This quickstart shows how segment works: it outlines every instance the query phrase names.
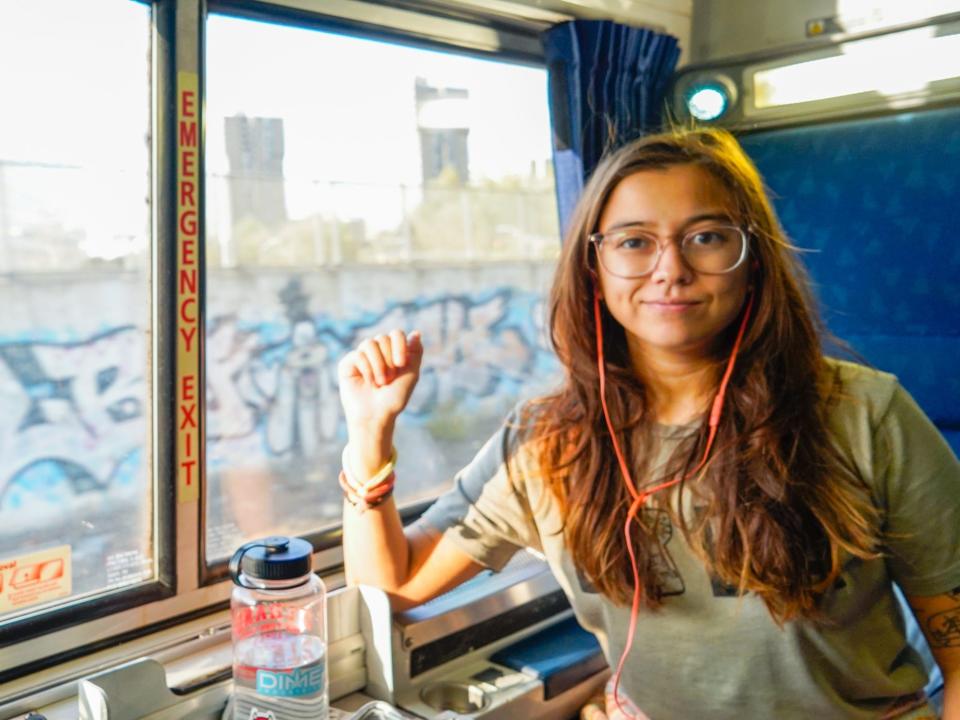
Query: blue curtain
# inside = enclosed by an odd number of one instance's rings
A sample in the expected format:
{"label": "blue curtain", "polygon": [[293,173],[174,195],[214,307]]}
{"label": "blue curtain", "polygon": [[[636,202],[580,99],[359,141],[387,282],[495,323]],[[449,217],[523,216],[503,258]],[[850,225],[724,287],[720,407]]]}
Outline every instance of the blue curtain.
{"label": "blue curtain", "polygon": [[553,157],[561,228],[565,229],[573,208],[587,178],[605,152],[660,126],[667,88],[680,53],[676,38],[650,30],[625,26],[609,21],[577,20],[554,26],[544,34],[544,43],[549,79],[549,96],[553,138]]}

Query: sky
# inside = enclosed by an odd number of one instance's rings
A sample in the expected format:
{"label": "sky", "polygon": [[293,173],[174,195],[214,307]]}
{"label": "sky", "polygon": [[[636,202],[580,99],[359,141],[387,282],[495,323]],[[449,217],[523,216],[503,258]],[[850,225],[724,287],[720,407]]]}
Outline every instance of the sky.
{"label": "sky", "polygon": [[[468,148],[471,180],[477,181],[529,174],[532,160],[542,169],[551,152],[545,71],[541,69],[339,35],[213,15],[207,26],[207,150],[208,172],[225,175],[228,170],[222,118],[237,115],[284,118],[288,213],[293,217],[304,217],[321,209],[326,215],[335,210],[342,218],[363,217],[372,231],[396,225],[400,219],[400,185],[417,187],[422,183],[414,89],[417,76],[433,86],[464,88],[470,93],[463,113],[469,121]],[[362,187],[340,187],[333,193],[309,184],[312,180],[360,183]],[[407,202],[415,201],[416,192],[407,193]]]}
{"label": "sky", "polygon": [[[467,88],[469,102],[471,172],[487,178],[528,171],[530,159],[544,159],[550,156],[545,70],[357,38],[212,15],[207,27],[208,61],[208,121],[240,112],[253,116],[286,118],[288,151],[285,166],[288,176],[329,177],[345,180],[396,182],[420,182],[413,83],[419,75],[432,85]],[[213,147],[213,134],[213,127],[207,129]]]}
{"label": "sky", "polygon": [[[145,201],[149,160],[147,138],[149,111],[149,8],[126,0],[100,0],[77,2],[62,0],[0,1],[0,161],[6,161],[0,179],[3,203],[0,231],[15,234],[39,223],[84,232],[81,246],[89,255],[112,256],[143,250],[146,242],[147,208]],[[0,272],[6,258],[0,252]],[[10,166],[10,162],[30,164]]]}
{"label": "sky", "polygon": [[[545,70],[531,67],[296,28],[212,15],[207,25],[207,171],[225,175],[227,166],[222,129],[224,116],[240,115],[284,118],[288,209],[294,218],[318,211],[317,182],[359,183],[376,186],[419,185],[421,181],[414,85],[417,76],[436,86],[467,88],[471,180],[528,174],[533,161],[541,170],[550,153]],[[4,161],[7,216],[2,227],[10,231],[39,218],[84,229],[86,253],[108,257],[145,244],[149,103],[149,7],[131,0],[34,0],[28,2],[0,1],[0,161]],[[362,210],[377,225],[376,207],[390,205],[372,189],[338,193],[338,206],[346,217]]]}

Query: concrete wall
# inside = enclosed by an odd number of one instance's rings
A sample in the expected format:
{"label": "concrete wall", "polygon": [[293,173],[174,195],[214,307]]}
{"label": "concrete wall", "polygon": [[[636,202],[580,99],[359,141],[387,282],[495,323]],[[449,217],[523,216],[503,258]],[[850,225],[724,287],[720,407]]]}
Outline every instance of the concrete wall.
{"label": "concrete wall", "polygon": [[[426,351],[419,384],[397,430],[401,503],[436,493],[473,455],[520,398],[543,392],[557,382],[557,366],[543,335],[543,297],[554,266],[546,261],[479,265],[346,267],[335,270],[214,271],[207,276],[206,359],[206,466],[208,470],[207,556],[222,557],[246,539],[274,532],[303,533],[338,520],[341,502],[337,478],[344,438],[335,365],[361,339],[395,327],[422,331]],[[5,275],[0,282],[0,558],[67,541],[73,548],[75,593],[138,580],[150,571],[149,342],[147,282],[141,274],[112,273]]]}
{"label": "concrete wall", "polygon": [[[552,262],[457,266],[344,267],[337,270],[214,271],[207,276],[206,359],[206,453],[214,495],[210,502],[212,545],[226,550],[261,525],[304,531],[336,518],[340,510],[336,474],[344,438],[335,369],[339,358],[363,338],[396,327],[422,330],[426,352],[420,382],[399,432],[405,447],[400,467],[407,473],[406,498],[429,493],[465,464],[520,397],[544,390],[556,381],[556,365],[542,332],[543,296],[552,273]],[[0,282],[0,506],[0,557],[24,528],[88,506],[91,498],[144,503],[148,479],[148,313],[146,281],[135,273],[7,276]],[[243,510],[248,499],[257,503],[256,512]],[[274,501],[265,509],[264,493]]]}

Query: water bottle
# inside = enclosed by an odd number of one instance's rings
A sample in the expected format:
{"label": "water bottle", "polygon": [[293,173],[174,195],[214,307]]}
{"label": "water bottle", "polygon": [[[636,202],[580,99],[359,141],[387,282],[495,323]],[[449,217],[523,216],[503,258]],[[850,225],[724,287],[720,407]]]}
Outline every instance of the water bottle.
{"label": "water bottle", "polygon": [[325,720],[328,716],[328,689],[326,643],[326,592],[322,581],[311,572],[313,547],[303,539],[277,536],[254,541],[241,546],[230,560],[230,574],[235,585],[231,601],[234,693],[233,702],[233,720]]}

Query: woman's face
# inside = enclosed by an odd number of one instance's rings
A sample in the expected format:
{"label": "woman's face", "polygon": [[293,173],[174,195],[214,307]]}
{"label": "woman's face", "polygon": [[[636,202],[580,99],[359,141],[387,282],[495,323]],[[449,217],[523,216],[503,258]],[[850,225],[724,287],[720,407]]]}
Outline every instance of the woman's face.
{"label": "woman's face", "polygon": [[626,226],[642,226],[645,232],[655,236],[663,248],[659,260],[651,273],[641,278],[627,279],[613,275],[597,263],[601,295],[610,313],[625,328],[630,356],[636,360],[651,353],[708,358],[714,340],[731,324],[743,306],[748,288],[748,263],[744,262],[730,272],[720,275],[699,274],[686,261],[680,251],[680,239],[689,231],[714,224],[739,225],[739,219],[732,214],[735,203],[721,183],[707,171],[695,164],[640,171],[626,177],[615,186],[600,217],[598,232],[603,233]]}

